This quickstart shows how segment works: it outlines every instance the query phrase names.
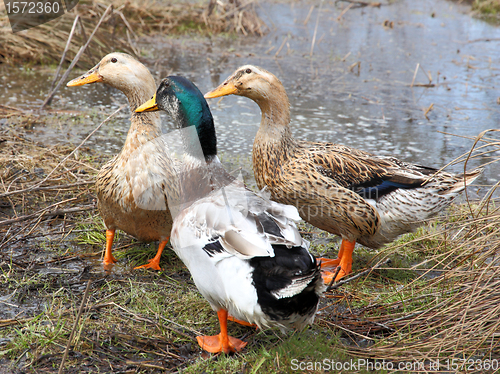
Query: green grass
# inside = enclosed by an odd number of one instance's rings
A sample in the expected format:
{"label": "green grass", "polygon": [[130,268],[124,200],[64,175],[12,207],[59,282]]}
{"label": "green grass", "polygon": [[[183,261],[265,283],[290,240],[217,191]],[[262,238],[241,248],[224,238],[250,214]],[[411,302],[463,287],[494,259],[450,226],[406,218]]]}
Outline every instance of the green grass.
{"label": "green grass", "polygon": [[256,338],[263,341],[259,346],[252,347],[244,354],[232,356],[221,356],[218,360],[209,359],[199,359],[182,373],[198,373],[202,372],[213,373],[227,372],[270,373],[287,373],[292,372],[292,362],[313,361],[320,361],[324,359],[343,359],[347,357],[337,348],[338,338],[335,334],[325,335],[320,329],[313,327],[301,332],[291,332],[285,335],[279,333],[267,332],[259,332]]}
{"label": "green grass", "polygon": [[[77,224],[77,230],[81,231],[77,238],[77,243],[81,245],[94,246],[101,246],[105,243],[106,239],[105,231],[106,231],[105,227],[101,219],[97,216],[93,215],[89,215],[87,222]],[[118,230],[115,235],[115,240],[120,240],[121,234]]]}

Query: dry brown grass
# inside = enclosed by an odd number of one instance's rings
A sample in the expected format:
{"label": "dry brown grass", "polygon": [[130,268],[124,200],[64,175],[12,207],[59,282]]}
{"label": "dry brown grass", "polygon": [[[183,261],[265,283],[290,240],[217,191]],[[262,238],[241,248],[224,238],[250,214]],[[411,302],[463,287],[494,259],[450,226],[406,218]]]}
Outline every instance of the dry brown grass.
{"label": "dry brown grass", "polygon": [[[368,307],[357,309],[343,315],[346,321],[352,321],[345,326],[361,335],[378,336],[374,345],[368,348],[353,348],[352,352],[362,357],[394,360],[411,357],[422,361],[456,357],[498,358],[500,354],[500,265],[497,252],[500,248],[500,215],[497,209],[488,214],[454,224],[444,232],[440,232],[440,237],[444,234],[450,238],[447,242],[439,241],[441,248],[433,248],[440,253],[426,260],[426,264],[419,264],[407,270],[421,269],[421,276],[409,283],[395,289],[393,295],[385,295],[388,299],[399,294],[404,296],[390,303],[374,303]],[[432,277],[428,277],[434,271],[442,274]],[[402,250],[394,246],[391,250]],[[363,321],[354,324],[353,321]]]}
{"label": "dry brown grass", "polygon": [[0,61],[12,64],[25,62],[34,63],[58,63],[64,49],[77,12],[83,21],[77,26],[66,60],[71,61],[92,31],[109,4],[113,4],[113,12],[106,16],[101,26],[92,40],[88,51],[80,61],[80,66],[86,68],[95,63],[97,58],[114,50],[119,50],[138,55],[140,51],[138,42],[141,36],[159,33],[183,33],[189,31],[208,33],[233,32],[261,35],[265,32],[265,26],[256,14],[253,1],[240,2],[236,1],[199,3],[189,4],[181,3],[169,5],[162,4],[152,1],[145,2],[118,0],[102,2],[83,0],[72,11],[57,19],[31,29],[14,34],[11,30],[4,5],[0,3]]}
{"label": "dry brown grass", "polygon": [[[363,278],[353,285],[352,294],[331,295],[330,297],[342,297],[338,302],[339,308],[333,318],[323,318],[319,323],[340,325],[353,339],[355,343],[347,348],[347,352],[360,357],[397,362],[413,360],[424,363],[427,371],[431,362],[443,362],[456,358],[459,368],[451,372],[471,371],[484,372],[489,370],[479,369],[466,360],[500,359],[500,214],[498,198],[493,199],[498,184],[493,186],[481,201],[456,207],[446,219],[425,235],[401,241],[385,248],[373,261],[381,261],[401,254],[410,255],[412,250],[428,253],[424,259],[407,268],[379,267],[386,271],[406,271],[419,274],[414,279],[400,282],[380,275],[381,289],[392,283],[393,292],[377,293],[373,284],[365,284]],[[465,158],[483,155],[487,151],[496,151],[500,150],[499,130],[490,130],[480,134],[474,147]],[[352,304],[357,299],[362,301],[363,307],[349,307],[345,311],[345,302]],[[360,338],[366,338],[369,347],[356,345]],[[500,161],[497,156],[492,162]]]}
{"label": "dry brown grass", "polygon": [[[60,162],[74,150],[69,146],[54,146],[50,147],[30,141],[18,133],[11,131],[0,133],[0,238],[0,249],[12,249],[31,239],[49,237],[54,234],[62,239],[75,229],[79,217],[95,210],[95,202],[92,193],[92,188],[97,170],[88,160],[91,151],[85,148],[69,157],[64,163]],[[30,122],[30,116],[26,116],[21,121]]]}

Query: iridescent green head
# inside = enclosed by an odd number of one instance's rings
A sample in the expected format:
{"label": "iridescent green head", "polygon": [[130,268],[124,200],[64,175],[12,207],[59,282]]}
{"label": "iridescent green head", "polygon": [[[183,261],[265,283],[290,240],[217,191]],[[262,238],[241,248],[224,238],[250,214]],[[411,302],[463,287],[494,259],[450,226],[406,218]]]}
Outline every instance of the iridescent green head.
{"label": "iridescent green head", "polygon": [[205,158],[217,155],[217,142],[213,118],[208,105],[200,90],[189,80],[180,76],[169,76],[161,81],[155,96],[149,101],[139,107],[136,111],[141,112],[141,111],[162,110],[166,111],[172,118],[176,127],[183,128],[195,125],[199,139]]}

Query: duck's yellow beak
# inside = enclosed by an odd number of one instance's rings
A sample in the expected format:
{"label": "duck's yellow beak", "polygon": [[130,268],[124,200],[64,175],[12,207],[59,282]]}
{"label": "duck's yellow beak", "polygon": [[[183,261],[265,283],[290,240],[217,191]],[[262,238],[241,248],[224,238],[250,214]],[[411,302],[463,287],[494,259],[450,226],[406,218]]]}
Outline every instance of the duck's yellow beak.
{"label": "duck's yellow beak", "polygon": [[228,95],[234,94],[238,91],[234,83],[229,82],[225,82],[213,90],[205,94],[204,97],[208,99],[209,98],[215,98]]}
{"label": "duck's yellow beak", "polygon": [[152,98],[153,99],[151,99],[140,106],[134,111],[136,112],[143,112],[158,111],[159,109],[156,102],[156,94],[154,94]]}
{"label": "duck's yellow beak", "polygon": [[103,81],[103,77],[97,72],[97,67],[95,67],[79,77],[74,79],[67,83],[67,87],[80,86],[92,83],[101,82]]}

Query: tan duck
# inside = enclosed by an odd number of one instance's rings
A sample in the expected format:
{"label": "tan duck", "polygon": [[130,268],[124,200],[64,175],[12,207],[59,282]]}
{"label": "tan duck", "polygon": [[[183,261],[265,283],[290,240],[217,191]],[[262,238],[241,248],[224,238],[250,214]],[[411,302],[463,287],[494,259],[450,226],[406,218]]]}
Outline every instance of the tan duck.
{"label": "tan duck", "polygon": [[267,187],[275,201],[296,206],[302,218],[316,227],[340,236],[342,240],[337,260],[323,260],[323,265],[340,265],[341,269],[336,279],[350,273],[352,265],[352,254],[356,241],[370,248],[377,248],[392,241],[399,235],[412,231],[424,220],[436,214],[450,204],[455,197],[481,174],[482,170],[477,169],[465,174],[455,175],[430,168],[404,162],[392,157],[377,156],[363,151],[332,143],[313,142],[298,140],[293,137],[289,126],[290,118],[289,100],[282,84],[272,73],[258,67],[247,65],[238,69],[218,87],[204,96],[210,98],[233,94],[250,98],[258,104],[262,113],[261,123],[253,145],[253,168],[258,187]]}
{"label": "tan duck", "polygon": [[[131,125],[124,145],[121,152],[103,166],[96,179],[96,189],[98,201],[98,209],[106,227],[106,248],[103,262],[106,266],[116,262],[111,250],[116,228],[120,229],[142,241],[160,241],[156,256],[146,264],[138,267],[160,270],[159,262],[163,249],[168,242],[172,225],[172,218],[166,202],[165,188],[170,188],[168,181],[174,170],[170,161],[162,152],[155,149],[158,145],[154,141],[161,133],[160,115],[154,112],[136,113],[135,109],[154,95],[156,91],[155,81],[147,68],[133,57],[122,53],[112,53],[105,56],[92,70],[69,82],[66,86],[79,86],[92,83],[103,82],[123,92],[127,97],[131,111]],[[171,191],[172,196],[176,191]]]}

